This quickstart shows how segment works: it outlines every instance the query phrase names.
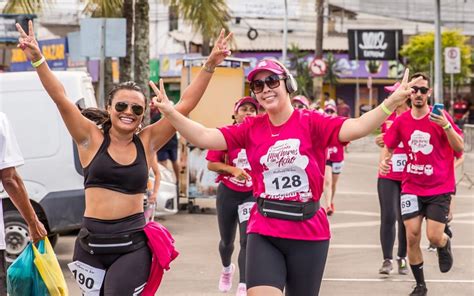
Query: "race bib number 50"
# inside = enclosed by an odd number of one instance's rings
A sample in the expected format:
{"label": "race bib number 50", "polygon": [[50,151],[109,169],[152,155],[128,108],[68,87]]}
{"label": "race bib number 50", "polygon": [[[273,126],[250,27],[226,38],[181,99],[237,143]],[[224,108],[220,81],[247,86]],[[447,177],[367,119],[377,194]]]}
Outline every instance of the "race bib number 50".
{"label": "race bib number 50", "polygon": [[395,172],[403,172],[407,161],[407,155],[405,154],[394,154],[392,157],[392,171]]}
{"label": "race bib number 50", "polygon": [[103,283],[105,276],[105,270],[93,267],[89,265],[79,261],[75,261],[68,264],[69,268],[73,274],[75,279],[83,293],[88,296],[99,296],[101,287]]}

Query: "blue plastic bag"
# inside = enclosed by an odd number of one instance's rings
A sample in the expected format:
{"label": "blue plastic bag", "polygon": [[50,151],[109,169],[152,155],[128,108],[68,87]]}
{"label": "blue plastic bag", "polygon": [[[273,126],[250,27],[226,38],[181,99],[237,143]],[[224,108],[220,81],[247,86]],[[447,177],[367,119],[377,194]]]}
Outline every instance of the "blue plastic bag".
{"label": "blue plastic bag", "polygon": [[[28,245],[16,260],[10,266],[7,271],[7,291],[10,296],[48,296],[49,294],[45,284],[41,278],[37,269],[34,263],[34,255],[31,242]],[[38,243],[38,250],[42,253],[44,253],[44,242],[43,240]]]}

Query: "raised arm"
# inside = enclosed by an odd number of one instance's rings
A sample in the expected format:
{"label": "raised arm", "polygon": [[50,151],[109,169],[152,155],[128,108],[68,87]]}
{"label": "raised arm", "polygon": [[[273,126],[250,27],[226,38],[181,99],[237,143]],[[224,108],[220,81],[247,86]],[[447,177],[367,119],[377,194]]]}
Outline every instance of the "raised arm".
{"label": "raised arm", "polygon": [[34,36],[34,33],[32,21],[28,21],[29,30],[28,34],[23,30],[19,24],[15,24],[20,35],[18,47],[22,49],[29,60],[33,63],[39,77],[43,86],[56,105],[72,137],[78,145],[83,145],[87,143],[93,130],[98,128],[93,122],[84,117],[72,101],[67,98],[65,90],[61,83],[53,73],[44,59]]}
{"label": "raised arm", "polygon": [[406,69],[401,84],[395,92],[394,92],[376,108],[364,114],[358,118],[351,118],[345,121],[342,126],[339,135],[339,140],[342,142],[349,142],[365,136],[369,134],[383,123],[390,114],[409,97],[412,91],[411,87],[418,81],[422,79],[420,76],[408,83],[409,71],[410,70]]}
{"label": "raised arm", "polygon": [[[177,104],[175,108],[178,112],[187,116],[196,106],[202,97],[212,77],[215,67],[221,63],[226,57],[230,55],[230,50],[228,50],[228,42],[232,37],[232,33],[230,33],[226,36],[223,28],[204,66],[199,73],[185,90],[180,100]],[[169,119],[164,118],[144,129],[144,133],[150,133],[150,142],[152,150],[157,150],[169,140],[176,131],[175,129],[168,120]],[[153,82],[149,82],[157,97],[164,92],[163,82],[160,80],[160,91]],[[184,137],[189,140],[185,135]]]}

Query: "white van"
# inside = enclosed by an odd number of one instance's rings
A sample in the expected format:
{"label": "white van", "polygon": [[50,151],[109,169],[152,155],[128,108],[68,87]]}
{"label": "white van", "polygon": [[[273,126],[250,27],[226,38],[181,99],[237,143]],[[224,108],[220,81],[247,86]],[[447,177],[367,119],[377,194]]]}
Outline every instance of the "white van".
{"label": "white van", "polygon": [[[52,244],[57,240],[57,233],[71,230],[78,229],[82,220],[85,206],[82,170],[75,145],[61,118],[56,106],[46,92],[35,72],[12,72],[0,74],[0,110],[6,114],[13,128],[21,150],[25,159],[25,164],[17,169],[23,179],[33,205],[39,217],[51,234]],[[24,221],[10,200],[6,198],[3,203],[8,259],[14,259],[28,243],[27,233],[28,229]],[[96,107],[96,102],[90,76],[84,72],[67,72],[63,71],[55,73],[64,86],[69,98],[82,107]],[[1,199],[8,196],[2,187],[0,195]]]}

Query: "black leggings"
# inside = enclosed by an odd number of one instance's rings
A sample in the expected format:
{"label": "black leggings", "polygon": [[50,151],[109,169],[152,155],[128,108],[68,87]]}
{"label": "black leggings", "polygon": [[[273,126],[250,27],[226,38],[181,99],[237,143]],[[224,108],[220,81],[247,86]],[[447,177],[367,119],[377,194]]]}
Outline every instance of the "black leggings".
{"label": "black leggings", "polygon": [[398,257],[402,258],[406,257],[407,251],[407,245],[405,227],[401,215],[400,204],[401,182],[383,178],[378,178],[377,186],[380,206],[381,213],[380,238],[384,259],[393,259],[392,252],[394,244],[396,231],[395,228],[395,222],[398,222]]}
{"label": "black leggings", "polygon": [[[73,261],[79,261],[98,269],[105,270],[105,276],[100,291],[100,295],[140,295],[147,280],[150,272],[152,255],[150,250],[147,245],[132,252],[121,254],[110,254],[92,255],[85,251],[81,246],[78,239],[76,239],[73,258]],[[127,233],[142,230],[145,224],[145,218],[143,212],[120,219],[114,220],[102,220],[84,217],[83,222],[83,227],[87,228],[91,233],[102,234],[110,234]],[[79,282],[80,279],[75,279]],[[84,295],[89,295],[85,292]]]}
{"label": "black leggings", "polygon": [[275,287],[281,290],[285,289],[285,296],[314,296],[319,294],[320,287],[326,262],[329,245],[329,240],[321,241],[308,241],[287,239],[265,236],[254,233],[248,234],[247,258],[247,289],[259,286],[270,286]]}
{"label": "black leggings", "polygon": [[220,236],[219,249],[222,265],[226,267],[231,264],[231,259],[234,248],[234,243],[236,232],[236,227],[239,223],[240,242],[240,249],[238,259],[240,283],[245,283],[245,268],[246,258],[247,236],[247,221],[239,222],[238,207],[242,204],[248,202],[255,202],[252,191],[248,192],[238,192],[231,189],[222,183],[220,183],[217,190],[216,205],[219,230]]}

